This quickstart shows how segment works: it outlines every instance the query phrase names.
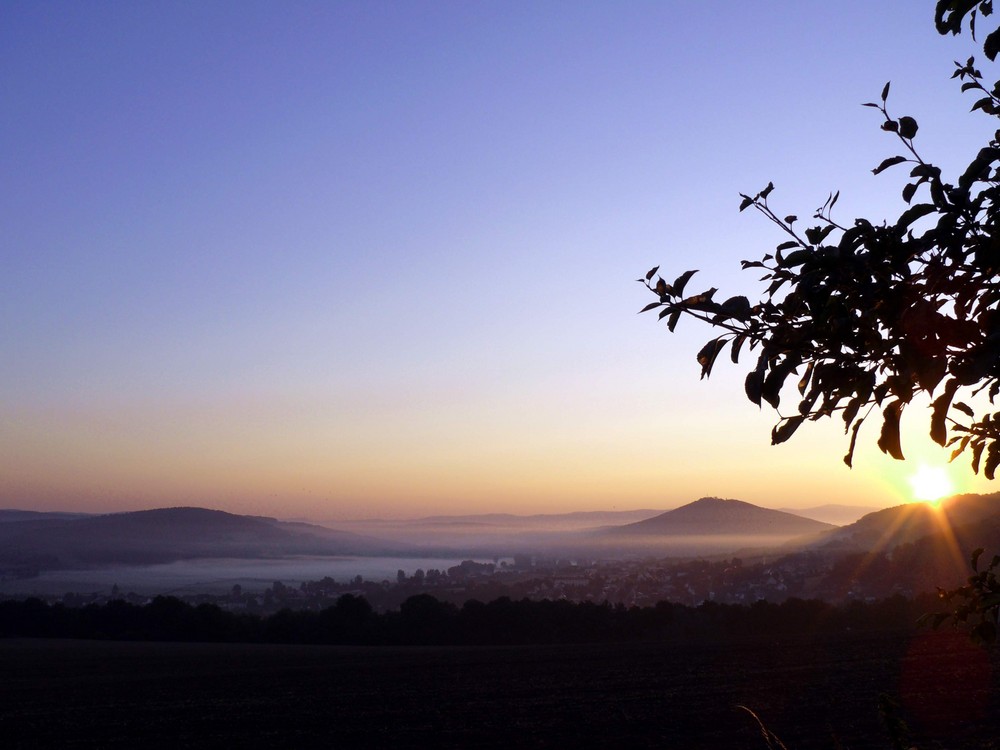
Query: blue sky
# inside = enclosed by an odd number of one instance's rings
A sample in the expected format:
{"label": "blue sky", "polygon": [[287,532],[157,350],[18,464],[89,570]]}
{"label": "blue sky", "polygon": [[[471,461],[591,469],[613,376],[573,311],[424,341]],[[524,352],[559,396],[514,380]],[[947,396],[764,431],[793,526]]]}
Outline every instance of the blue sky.
{"label": "blue sky", "polygon": [[[739,272],[739,260],[760,256],[782,240],[763,219],[737,212],[738,196],[774,181],[780,210],[806,217],[834,190],[841,190],[838,216],[882,218],[898,211],[903,174],[873,177],[870,169],[896,149],[873,111],[860,107],[892,79],[891,108],[918,119],[920,151],[946,169],[962,167],[993,130],[949,79],[953,62],[977,51],[969,37],[940,38],[933,29],[932,1],[653,3],[127,3],[7,2],[0,11],[0,214],[5,236],[0,262],[0,507],[119,510],[179,503],[320,519],[504,510],[519,512],[674,506],[710,494],[773,506],[901,502],[919,461],[941,462],[943,455],[925,448],[926,417],[907,414],[914,460],[900,467],[877,452],[873,426],[851,472],[839,462],[847,444],[836,424],[818,424],[780,448],[767,445],[774,415],[750,405],[740,394],[744,368],[725,367],[700,383],[694,355],[711,332],[688,324],[674,337],[638,310],[649,301],[635,279],[656,264],[669,273],[701,268],[692,285],[753,294],[755,277]],[[960,489],[989,490],[963,464],[952,467]]]}

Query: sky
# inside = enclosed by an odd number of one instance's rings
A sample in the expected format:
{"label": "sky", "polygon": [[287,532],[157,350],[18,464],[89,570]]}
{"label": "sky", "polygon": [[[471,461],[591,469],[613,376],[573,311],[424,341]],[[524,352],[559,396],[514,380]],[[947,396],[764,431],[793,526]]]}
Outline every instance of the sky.
{"label": "sky", "polygon": [[[185,505],[316,521],[484,512],[533,513],[675,507],[703,496],[733,497],[768,507],[807,507],[830,503],[888,506],[911,500],[914,472],[944,464],[948,456],[926,438],[930,414],[912,407],[904,417],[903,464],[879,453],[875,420],[862,431],[853,471],[840,461],[848,445],[839,420],[805,425],[786,445],[769,445],[775,412],[751,405],[741,391],[748,365],[723,363],[704,381],[694,355],[713,331],[687,320],[671,336],[652,314],[636,315],[653,298],[635,281],[657,264],[668,277],[699,268],[689,288],[720,287],[720,295],[759,294],[763,286],[738,261],[758,258],[784,239],[761,217],[738,211],[739,193],[755,193],[772,180],[777,211],[808,216],[838,189],[837,218],[898,216],[904,172],[872,176],[872,167],[898,151],[873,110],[862,107],[891,79],[890,110],[917,118],[919,150],[948,173],[964,167],[994,130],[950,77],[954,61],[978,52],[970,38],[937,36],[931,0],[691,2],[7,2],[0,13],[0,508],[102,512]],[[947,468],[956,491],[995,491],[961,459]]]}

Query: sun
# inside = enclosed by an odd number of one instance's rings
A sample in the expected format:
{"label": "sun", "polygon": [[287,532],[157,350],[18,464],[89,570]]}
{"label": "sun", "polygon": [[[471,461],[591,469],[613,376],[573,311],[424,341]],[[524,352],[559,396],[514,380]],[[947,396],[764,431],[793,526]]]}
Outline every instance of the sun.
{"label": "sun", "polygon": [[947,470],[942,467],[935,467],[924,464],[920,464],[917,469],[908,479],[912,489],[914,499],[929,502],[936,505],[941,499],[954,493],[955,489]]}

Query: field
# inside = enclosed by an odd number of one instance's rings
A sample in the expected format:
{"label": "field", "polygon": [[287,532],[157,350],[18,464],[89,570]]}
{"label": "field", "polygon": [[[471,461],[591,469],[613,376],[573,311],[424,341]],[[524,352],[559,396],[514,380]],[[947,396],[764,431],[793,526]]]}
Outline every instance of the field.
{"label": "field", "polygon": [[5,748],[161,747],[496,748],[616,747],[627,748],[766,748],[757,724],[738,705],[750,706],[790,750],[891,748],[878,707],[880,693],[894,698],[918,748],[1000,748],[998,658],[950,635],[846,634],[835,638],[723,642],[485,648],[373,648],[12,640],[0,641],[0,734]]}

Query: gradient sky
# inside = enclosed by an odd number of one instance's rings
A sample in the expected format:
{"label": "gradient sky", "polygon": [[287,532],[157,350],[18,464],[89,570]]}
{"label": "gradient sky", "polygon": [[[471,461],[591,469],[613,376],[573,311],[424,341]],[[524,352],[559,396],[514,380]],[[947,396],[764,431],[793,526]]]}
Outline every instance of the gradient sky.
{"label": "gradient sky", "polygon": [[[885,218],[899,212],[904,172],[870,173],[896,147],[873,110],[860,107],[892,79],[891,110],[917,117],[921,152],[948,171],[965,165],[994,129],[949,79],[954,61],[977,52],[971,39],[936,35],[932,0],[693,2],[7,2],[0,13],[0,508],[104,511],[183,504],[318,520],[497,511],[524,513],[673,507],[709,494],[775,507],[842,503],[889,506],[909,499],[908,475],[947,456],[927,441],[928,413],[913,410],[904,417],[904,464],[878,453],[876,421],[863,431],[853,471],[840,462],[848,444],[838,421],[807,425],[787,445],[768,445],[774,413],[751,405],[741,393],[746,368],[721,363],[709,381],[699,381],[695,354],[712,331],[688,321],[671,337],[652,315],[635,315],[651,298],[635,280],[656,264],[669,276],[698,267],[692,286],[753,295],[761,287],[738,267],[784,240],[761,217],[738,211],[739,195],[775,182],[772,206],[805,217],[839,189],[838,218]],[[994,491],[961,460],[950,468],[958,490]]]}

